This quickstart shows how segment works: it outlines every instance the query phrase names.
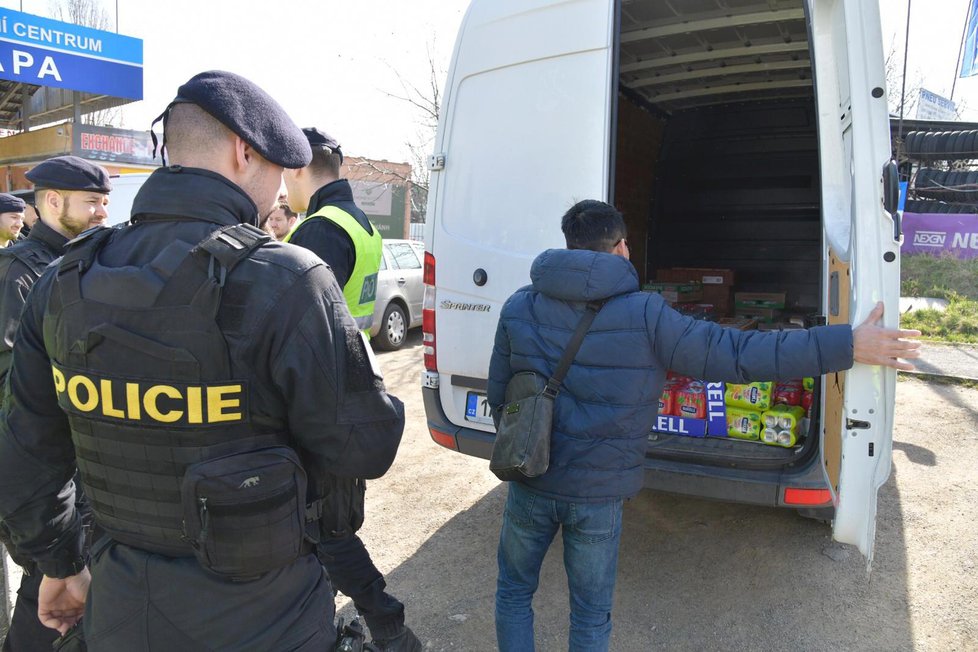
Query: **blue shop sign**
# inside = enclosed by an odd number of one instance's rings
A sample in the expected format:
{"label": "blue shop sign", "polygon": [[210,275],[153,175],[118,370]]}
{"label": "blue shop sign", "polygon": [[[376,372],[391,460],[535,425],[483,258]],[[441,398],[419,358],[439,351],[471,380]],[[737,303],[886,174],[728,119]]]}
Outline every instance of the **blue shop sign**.
{"label": "blue shop sign", "polygon": [[40,17],[0,7],[0,78],[34,85],[62,88],[95,94],[139,100],[143,98],[142,67],[142,40],[113,33]]}

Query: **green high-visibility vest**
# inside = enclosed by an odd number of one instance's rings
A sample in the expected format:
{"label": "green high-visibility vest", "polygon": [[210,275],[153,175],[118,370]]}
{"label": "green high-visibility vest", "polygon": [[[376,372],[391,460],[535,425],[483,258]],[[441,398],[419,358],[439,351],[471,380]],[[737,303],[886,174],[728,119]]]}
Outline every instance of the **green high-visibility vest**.
{"label": "green high-visibility vest", "polygon": [[285,237],[284,242],[289,242],[297,229],[311,219],[326,219],[340,227],[350,238],[354,246],[356,256],[354,267],[346,284],[343,288],[344,297],[351,314],[361,330],[367,330],[372,326],[374,306],[376,297],[378,274],[382,257],[382,238],[376,226],[372,225],[373,234],[368,234],[354,217],[337,207],[327,205],[295,226]]}

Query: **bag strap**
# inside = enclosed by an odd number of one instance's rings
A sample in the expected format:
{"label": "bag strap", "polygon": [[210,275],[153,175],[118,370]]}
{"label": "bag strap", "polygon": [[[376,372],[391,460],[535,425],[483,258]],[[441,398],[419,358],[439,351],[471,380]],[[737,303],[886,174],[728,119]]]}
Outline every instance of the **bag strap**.
{"label": "bag strap", "polygon": [[588,302],[585,312],[572,336],[564,353],[555,371],[548,381],[543,393],[551,398],[556,398],[563,380],[582,343],[585,336],[598,312],[603,307],[604,301],[599,302]]}
{"label": "bag strap", "polygon": [[[222,290],[228,274],[243,260],[262,245],[270,240],[271,236],[249,224],[238,224],[213,231],[196,245],[169,278],[154,305],[163,306],[190,305],[197,298],[201,284],[213,280]],[[202,256],[207,256],[207,274],[202,276],[198,262]],[[213,306],[215,315],[217,307]]]}

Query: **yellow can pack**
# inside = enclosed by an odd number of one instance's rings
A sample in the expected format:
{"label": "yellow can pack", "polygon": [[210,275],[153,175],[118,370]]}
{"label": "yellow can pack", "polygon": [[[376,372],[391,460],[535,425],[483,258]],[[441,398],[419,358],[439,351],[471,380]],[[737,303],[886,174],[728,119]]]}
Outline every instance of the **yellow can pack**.
{"label": "yellow can pack", "polygon": [[726,384],[724,403],[729,407],[741,408],[760,411],[766,410],[771,407],[774,383],[769,381],[746,384]]}
{"label": "yellow can pack", "polygon": [[731,407],[728,406],[726,410],[727,432],[728,436],[734,438],[750,440],[759,440],[762,428],[761,413],[757,411],[753,410]]}
{"label": "yellow can pack", "polygon": [[780,431],[774,428],[764,428],[761,434],[760,441],[765,444],[775,446],[786,447],[791,447],[795,445],[798,439],[796,433],[786,430]]}
{"label": "yellow can pack", "polygon": [[779,404],[763,412],[762,417],[763,427],[780,431],[788,431],[797,436],[799,432],[800,425],[802,420],[805,416],[805,409],[799,406],[794,406]]}

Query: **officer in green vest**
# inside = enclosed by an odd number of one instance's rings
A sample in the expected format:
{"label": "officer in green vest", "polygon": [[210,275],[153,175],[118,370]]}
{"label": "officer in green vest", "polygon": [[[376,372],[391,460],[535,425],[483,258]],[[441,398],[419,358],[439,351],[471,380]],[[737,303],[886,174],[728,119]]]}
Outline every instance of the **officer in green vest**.
{"label": "officer in green vest", "polygon": [[306,213],[307,218],[301,222],[283,240],[307,248],[315,253],[330,266],[341,288],[351,313],[360,328],[366,332],[372,325],[377,286],[377,276],[382,256],[382,239],[378,231],[369,221],[363,211],[356,206],[350,184],[346,179],[339,178],[343,155],[339,143],[329,135],[315,128],[304,128],[304,132],[313,151],[313,161],[305,168],[287,171],[285,177],[289,203],[293,210]]}
{"label": "officer in green vest", "polygon": [[[382,255],[382,237],[355,203],[350,182],[339,177],[343,156],[339,143],[329,135],[315,128],[305,128],[304,132],[310,144],[313,155],[311,163],[303,168],[285,171],[284,176],[290,206],[297,212],[306,212],[308,217],[297,225],[284,241],[310,249],[331,267],[357,325],[366,332],[372,324],[378,272]],[[404,626],[404,605],[385,591],[385,580],[372,561],[362,541],[356,534],[364,518],[365,481],[334,477],[330,482],[322,521],[333,525],[323,527],[318,552],[335,588],[352,599],[371,632],[373,649],[390,652],[421,652],[422,644],[410,628]]]}

